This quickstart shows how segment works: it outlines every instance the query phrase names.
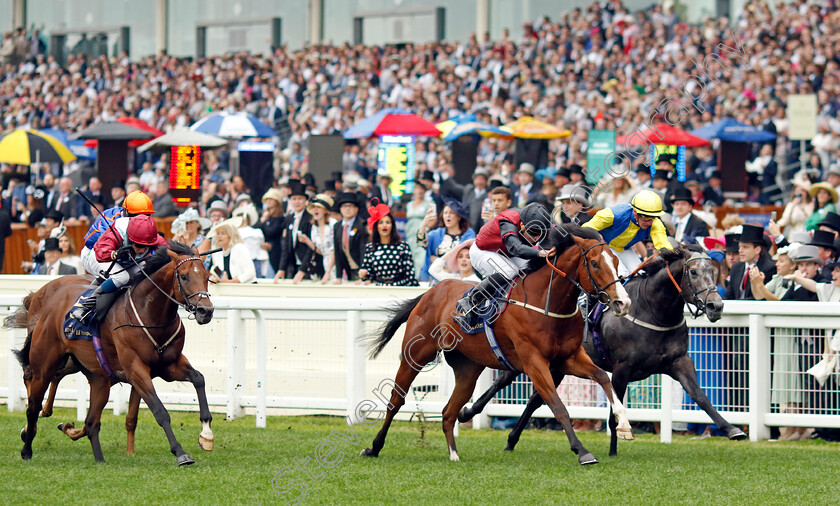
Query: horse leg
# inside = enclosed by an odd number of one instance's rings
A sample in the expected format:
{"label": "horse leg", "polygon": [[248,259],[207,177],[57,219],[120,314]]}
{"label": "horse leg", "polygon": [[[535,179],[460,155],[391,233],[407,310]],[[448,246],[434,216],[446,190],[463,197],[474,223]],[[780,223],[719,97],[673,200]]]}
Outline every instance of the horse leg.
{"label": "horse leg", "polygon": [[132,386],[130,393],[128,407],[126,416],[125,425],[127,432],[127,454],[131,455],[135,455],[135,434],[139,412],[140,397],[136,389]]}
{"label": "horse leg", "polygon": [[[521,434],[527,426],[534,412],[545,403],[540,395],[535,392],[529,399],[523,412],[508,437],[507,444],[505,451],[513,451],[521,436]],[[555,384],[555,389],[561,382],[565,374],[558,369],[551,369],[552,379]]]}
{"label": "horse leg", "polygon": [[[623,399],[625,395],[628,383],[628,370],[620,365],[613,367],[612,386],[618,399]],[[610,429],[610,445],[609,456],[617,456],[617,442],[618,438],[617,431],[617,422],[611,406],[610,407],[610,413],[607,421]]]}
{"label": "horse leg", "polygon": [[[377,457],[382,449],[391,423],[394,417],[405,402],[405,397],[413,381],[422,368],[434,359],[437,353],[436,340],[431,336],[418,341],[413,341],[409,349],[403,349],[400,365],[394,381],[391,397],[387,407],[386,415],[380,430],[374,439],[370,448],[366,448],[361,452],[361,456]],[[419,335],[415,332],[408,332],[415,329],[407,328],[406,335]],[[408,361],[407,355],[410,355],[411,365]]]}
{"label": "horse leg", "polygon": [[90,403],[88,412],[85,422],[85,431],[90,441],[95,460],[98,462],[104,462],[104,460],[99,439],[99,434],[101,423],[101,415],[109,398],[111,383],[110,378],[101,376],[97,376],[89,375],[88,379],[90,387]]}
{"label": "horse leg", "polygon": [[212,418],[206,396],[204,376],[198,371],[193,368],[185,356],[181,355],[177,361],[168,367],[163,377],[167,381],[190,381],[196,390],[200,411],[200,420],[202,424],[202,430],[199,436],[198,445],[203,449],[207,451],[212,451],[214,444],[214,436],[211,426]]}
{"label": "horse leg", "polygon": [[[454,355],[450,354],[448,361],[453,367],[455,373],[456,383],[452,394],[448,402],[443,409],[442,426],[449,450],[450,460],[456,462],[460,460],[457,452],[453,429],[460,410],[470,398],[474,391],[476,381],[484,369],[481,365],[473,363],[460,354]],[[460,357],[453,360],[453,356]]]}
{"label": "horse leg", "polygon": [[468,407],[464,406],[458,417],[459,422],[464,423],[472,419],[477,414],[481,413],[486,406],[498,392],[512,383],[519,374],[517,371],[501,371],[498,376],[489,389],[480,396],[478,400]]}
{"label": "horse leg", "polygon": [[27,424],[21,431],[21,436],[24,446],[21,452],[22,459],[27,460],[31,459],[32,455],[32,444],[37,432],[37,423],[44,395],[49,385],[49,381],[44,377],[51,378],[52,374],[43,376],[35,375],[29,381],[27,385],[28,389]]}
{"label": "horse leg", "polygon": [[156,394],[149,372],[148,367],[138,361],[126,370],[130,382],[147,405],[151,411],[157,422],[163,429],[170,445],[170,450],[176,457],[176,461],[178,465],[194,464],[195,460],[185,452],[180,444],[175,437],[171,425],[171,418],[164,406]]}
{"label": "horse leg", "polygon": [[614,432],[620,439],[630,440],[634,439],[624,406],[613,388],[608,375],[601,369],[595,365],[585,351],[581,346],[576,353],[566,360],[566,373],[582,378],[589,379],[596,381],[604,390],[610,403],[611,410],[617,421],[617,427]]}
{"label": "horse leg", "polygon": [[693,362],[687,354],[674,361],[669,375],[678,381],[693,401],[711,417],[716,426],[727,432],[729,439],[734,440],[738,440],[746,438],[746,434],[740,429],[732,425],[724,419],[712,405],[710,401],[697,382],[696,375],[696,370]]}
{"label": "horse leg", "polygon": [[537,392],[548,405],[558,422],[562,425],[570,443],[571,450],[578,455],[579,463],[583,465],[598,463],[597,459],[584,447],[574,432],[568,412],[557,394],[547,360],[535,350],[530,353],[520,353],[520,358],[525,365],[524,371],[532,381]]}
{"label": "horse leg", "polygon": [[60,378],[54,378],[50,383],[49,392],[47,400],[43,407],[41,412],[39,416],[44,418],[52,416],[53,412],[53,407],[57,391],[57,387],[59,382],[60,382]]}

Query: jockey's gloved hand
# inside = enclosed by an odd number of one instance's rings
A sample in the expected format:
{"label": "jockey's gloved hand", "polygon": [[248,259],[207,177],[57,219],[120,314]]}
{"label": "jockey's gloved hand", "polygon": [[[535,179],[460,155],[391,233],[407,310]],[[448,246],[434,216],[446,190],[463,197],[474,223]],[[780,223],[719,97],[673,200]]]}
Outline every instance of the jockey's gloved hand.
{"label": "jockey's gloved hand", "polygon": [[133,254],[133,249],[129,246],[123,246],[117,250],[116,261],[121,264],[131,263],[131,261]]}

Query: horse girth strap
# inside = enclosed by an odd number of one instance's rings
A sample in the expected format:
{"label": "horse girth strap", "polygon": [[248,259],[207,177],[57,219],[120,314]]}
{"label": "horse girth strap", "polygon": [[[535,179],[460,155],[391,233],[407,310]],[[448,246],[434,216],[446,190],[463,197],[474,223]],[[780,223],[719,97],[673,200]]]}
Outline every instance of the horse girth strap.
{"label": "horse girth strap", "polygon": [[684,317],[675,325],[667,327],[664,327],[651,324],[638,319],[628,314],[622,317],[633,323],[640,326],[651,330],[663,332],[677,329],[686,323]]}
{"label": "horse girth strap", "polygon": [[127,296],[133,312],[145,334],[151,342],[159,354],[162,354],[165,349],[176,337],[182,328],[183,324],[180,318],[178,326],[174,332],[164,344],[158,345],[147,329],[138,312],[132,298],[131,289],[129,289]]}
{"label": "horse girth strap", "polygon": [[561,319],[571,318],[579,312],[579,307],[576,306],[574,312],[567,314],[560,314],[547,311],[545,309],[541,308],[522,302],[515,300],[508,299],[507,302],[510,304],[523,307],[543,314],[554,318]]}

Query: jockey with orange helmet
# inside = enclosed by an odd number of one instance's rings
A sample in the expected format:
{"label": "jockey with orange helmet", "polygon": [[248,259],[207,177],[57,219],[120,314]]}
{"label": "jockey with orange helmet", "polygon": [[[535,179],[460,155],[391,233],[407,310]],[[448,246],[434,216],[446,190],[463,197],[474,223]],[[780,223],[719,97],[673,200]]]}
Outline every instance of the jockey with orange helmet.
{"label": "jockey with orange helmet", "polygon": [[106,231],[97,241],[93,249],[93,253],[97,262],[97,270],[107,271],[113,261],[119,265],[115,272],[111,272],[110,277],[104,282],[89,296],[80,300],[70,313],[72,317],[83,322],[87,319],[96,307],[97,296],[114,292],[129,282],[131,276],[139,271],[138,262],[142,259],[154,253],[158,246],[167,245],[166,241],[158,232],[154,219],[147,215],[139,215],[129,218],[125,218],[128,222],[125,232],[121,232],[118,227]]}
{"label": "jockey with orange helmet", "polygon": [[103,233],[114,227],[120,234],[125,235],[130,217],[140,215],[150,215],[154,213],[152,202],[149,196],[138,189],[128,195],[123,201],[123,205],[114,207],[106,210],[101,213],[90,227],[84,238],[84,246],[80,254],[83,266],[92,275],[99,276],[99,263],[93,252],[94,246]]}

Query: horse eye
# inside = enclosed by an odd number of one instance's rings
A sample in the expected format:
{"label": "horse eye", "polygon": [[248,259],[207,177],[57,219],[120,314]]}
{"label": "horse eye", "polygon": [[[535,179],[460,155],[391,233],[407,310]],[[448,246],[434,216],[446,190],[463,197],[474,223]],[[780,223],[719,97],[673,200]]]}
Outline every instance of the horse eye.
{"label": "horse eye", "polygon": [[696,276],[697,274],[697,270],[692,268],[691,270],[690,268],[690,273],[692,276]]}
{"label": "horse eye", "polygon": [[597,268],[599,268],[598,262],[594,260],[591,263],[592,267]]}
{"label": "horse eye", "polygon": [[187,281],[188,280],[188,276],[185,274],[181,274],[180,276],[183,281]]}

